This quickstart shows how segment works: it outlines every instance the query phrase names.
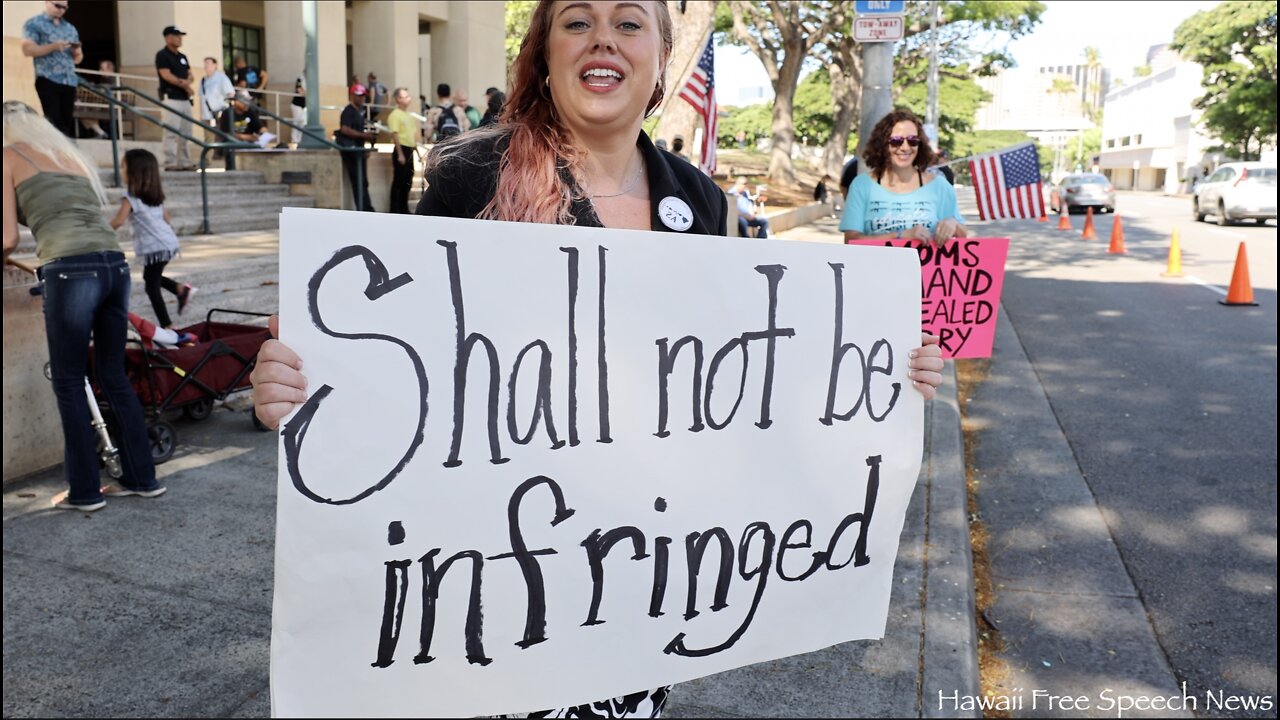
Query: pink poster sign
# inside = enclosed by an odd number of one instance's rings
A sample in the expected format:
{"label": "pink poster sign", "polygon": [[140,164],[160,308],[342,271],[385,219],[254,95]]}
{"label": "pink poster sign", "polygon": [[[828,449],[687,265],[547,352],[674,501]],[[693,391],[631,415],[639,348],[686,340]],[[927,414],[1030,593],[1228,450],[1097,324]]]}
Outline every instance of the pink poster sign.
{"label": "pink poster sign", "polygon": [[921,326],[923,330],[941,338],[942,357],[947,358],[975,358],[991,356],[1010,238],[965,238],[951,241],[941,246],[914,240],[862,240],[846,241],[850,244],[873,246],[912,247],[919,253],[922,272]]}

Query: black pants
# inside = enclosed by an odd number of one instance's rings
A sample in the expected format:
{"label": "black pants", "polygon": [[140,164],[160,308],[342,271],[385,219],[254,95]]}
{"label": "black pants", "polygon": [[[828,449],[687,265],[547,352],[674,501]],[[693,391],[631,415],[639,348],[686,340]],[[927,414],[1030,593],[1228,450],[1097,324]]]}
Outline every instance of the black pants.
{"label": "black pants", "polygon": [[36,77],[36,90],[40,100],[44,117],[67,136],[72,138],[76,137],[75,121],[73,116],[76,97],[76,87],[57,83],[43,77]]}
{"label": "black pants", "polygon": [[390,213],[409,214],[408,200],[414,176],[414,158],[415,148],[406,146],[400,146],[399,151],[405,159],[404,164],[396,163],[394,152],[392,156],[393,168],[393,177],[391,190]]}
{"label": "black pants", "polygon": [[179,292],[179,287],[174,281],[163,275],[163,271],[167,265],[167,261],[145,264],[143,274],[145,292],[150,300],[159,325],[163,328],[168,328],[172,324],[161,289],[167,290],[177,296]]}
{"label": "black pants", "polygon": [[[363,152],[358,153],[342,152],[343,163],[347,173],[352,192],[355,209],[365,211],[375,211],[368,190],[367,154]],[[358,169],[363,178],[362,186],[358,185],[357,175]]]}

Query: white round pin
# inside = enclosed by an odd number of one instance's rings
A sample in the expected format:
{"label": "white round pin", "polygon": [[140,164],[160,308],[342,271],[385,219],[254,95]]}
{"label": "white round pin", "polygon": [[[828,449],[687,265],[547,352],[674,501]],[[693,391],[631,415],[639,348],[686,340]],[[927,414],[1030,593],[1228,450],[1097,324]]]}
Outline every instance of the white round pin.
{"label": "white round pin", "polygon": [[680,232],[686,231],[692,226],[693,216],[690,206],[678,197],[669,196],[662,199],[659,204],[659,216],[662,223],[670,229]]}

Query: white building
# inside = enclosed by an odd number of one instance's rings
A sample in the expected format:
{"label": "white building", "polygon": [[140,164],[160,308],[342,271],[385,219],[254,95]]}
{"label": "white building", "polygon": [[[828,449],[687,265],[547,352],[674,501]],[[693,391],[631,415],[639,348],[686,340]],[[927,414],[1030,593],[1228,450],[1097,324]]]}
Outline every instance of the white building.
{"label": "white building", "polygon": [[[1054,154],[1056,175],[1071,169],[1064,166],[1065,149],[1073,146],[1081,133],[1095,126],[1086,113],[1087,96],[1081,83],[1089,79],[1089,92],[1096,92],[1111,74],[1096,67],[1084,73],[1083,66],[1064,65],[1035,68],[1013,68],[989,77],[976,78],[977,83],[992,96],[991,100],[980,108],[975,119],[975,130],[1000,130],[1025,132]],[[1054,85],[1054,80],[1067,79],[1076,85],[1071,93],[1058,92]]]}
{"label": "white building", "polygon": [[1108,94],[1102,132],[1101,169],[1118,189],[1154,190],[1172,194],[1188,192],[1192,182],[1201,177],[1221,159],[1204,152],[1215,142],[1202,134],[1197,127],[1201,113],[1192,107],[1193,101],[1203,94],[1202,82],[1203,70],[1199,64],[1184,61],[1173,64],[1162,70]]}

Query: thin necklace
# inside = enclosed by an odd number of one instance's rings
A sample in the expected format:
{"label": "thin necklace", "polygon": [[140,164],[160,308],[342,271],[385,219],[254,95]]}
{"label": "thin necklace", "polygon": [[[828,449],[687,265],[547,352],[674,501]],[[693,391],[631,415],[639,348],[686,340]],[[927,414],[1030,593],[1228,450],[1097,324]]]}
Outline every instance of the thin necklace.
{"label": "thin necklace", "polygon": [[629,184],[622,190],[613,194],[602,195],[588,192],[588,196],[593,200],[595,199],[612,198],[627,194],[635,188],[643,174],[644,166],[643,161],[636,174]]}

